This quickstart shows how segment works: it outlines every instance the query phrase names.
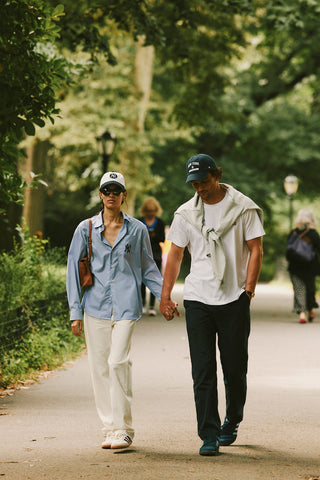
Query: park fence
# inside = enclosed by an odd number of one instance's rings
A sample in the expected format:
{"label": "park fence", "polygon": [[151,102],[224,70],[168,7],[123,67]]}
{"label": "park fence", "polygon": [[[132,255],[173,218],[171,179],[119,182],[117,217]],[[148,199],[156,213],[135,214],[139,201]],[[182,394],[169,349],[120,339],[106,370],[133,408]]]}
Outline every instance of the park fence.
{"label": "park fence", "polygon": [[43,330],[49,329],[53,326],[69,327],[68,308],[67,296],[64,292],[48,299],[43,299],[35,301],[27,305],[12,310],[0,312],[0,354],[7,352],[19,345],[23,340],[26,334],[31,331],[36,327],[40,328]]}

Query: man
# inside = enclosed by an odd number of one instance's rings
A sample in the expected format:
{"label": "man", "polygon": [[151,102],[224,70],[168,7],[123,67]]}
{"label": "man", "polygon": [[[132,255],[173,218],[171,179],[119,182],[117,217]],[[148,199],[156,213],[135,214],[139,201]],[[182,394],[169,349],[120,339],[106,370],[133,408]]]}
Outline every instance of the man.
{"label": "man", "polygon": [[[253,201],[229,185],[220,183],[222,172],[221,167],[217,167],[212,157],[205,154],[198,154],[189,159],[186,166],[187,174],[186,183],[191,183],[196,192],[193,198],[179,207],[175,214],[168,236],[172,244],[168,257],[165,271],[160,306],[160,310],[167,320],[171,320],[175,314],[180,316],[175,302],[171,300],[171,292],[178,275],[186,246],[191,254],[191,265],[190,272],[185,281],[184,302],[191,360],[198,429],[198,433],[203,442],[199,455],[218,455],[220,445],[230,445],[236,440],[238,427],[243,417],[243,411],[246,398],[246,383],[248,352],[248,340],[250,329],[250,303],[253,298],[260,271],[262,260],[262,237],[264,233],[262,222],[262,211]],[[224,377],[226,400],[226,415],[222,428],[218,410],[216,351],[216,336],[218,340],[222,370]]]}

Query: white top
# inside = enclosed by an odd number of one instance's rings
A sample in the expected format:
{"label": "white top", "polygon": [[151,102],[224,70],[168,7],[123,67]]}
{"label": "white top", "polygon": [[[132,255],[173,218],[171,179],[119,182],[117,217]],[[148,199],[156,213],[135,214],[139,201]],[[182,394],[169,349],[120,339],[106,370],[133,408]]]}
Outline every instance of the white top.
{"label": "white top", "polygon": [[[176,245],[180,247],[187,247],[191,255],[191,266],[189,275],[185,278],[184,299],[197,301],[211,305],[222,305],[237,300],[243,291],[245,286],[249,253],[246,241],[265,235],[264,230],[256,210],[247,210],[221,238],[226,260],[226,267],[223,281],[220,286],[214,275],[212,260],[206,254],[205,240],[200,232],[180,215],[176,214],[169,231],[167,238]],[[222,201],[212,205],[204,204],[205,220],[206,226],[217,228],[224,211],[227,195]]]}

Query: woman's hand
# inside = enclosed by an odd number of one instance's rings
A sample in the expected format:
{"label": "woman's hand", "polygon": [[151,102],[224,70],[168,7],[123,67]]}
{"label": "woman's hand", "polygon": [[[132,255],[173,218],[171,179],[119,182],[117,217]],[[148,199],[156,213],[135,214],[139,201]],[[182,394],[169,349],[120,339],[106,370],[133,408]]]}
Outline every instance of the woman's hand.
{"label": "woman's hand", "polygon": [[84,336],[82,334],[83,328],[83,324],[82,320],[75,320],[71,322],[72,333],[75,335],[79,337],[80,337]]}

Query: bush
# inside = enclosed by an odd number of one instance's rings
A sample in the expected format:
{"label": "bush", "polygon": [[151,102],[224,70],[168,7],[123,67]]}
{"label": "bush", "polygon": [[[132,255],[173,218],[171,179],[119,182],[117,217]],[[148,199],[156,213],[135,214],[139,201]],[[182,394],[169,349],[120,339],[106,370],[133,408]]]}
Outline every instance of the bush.
{"label": "bush", "polygon": [[49,370],[56,367],[83,348],[83,342],[73,335],[70,328],[69,313],[65,288],[65,254],[63,249],[50,249],[45,241],[35,237],[30,237],[28,229],[20,230],[22,241],[21,245],[16,245],[13,252],[0,254],[0,277],[5,280],[5,288],[0,289],[0,387],[3,388],[27,377],[35,370]]}
{"label": "bush", "polygon": [[272,281],[275,277],[277,272],[277,267],[279,260],[284,258],[286,246],[286,240],[287,234],[277,231],[273,229],[268,231],[266,228],[266,234],[263,238],[263,252],[264,250],[263,261],[261,271],[259,278],[259,282],[268,282]]}
{"label": "bush", "polygon": [[76,356],[83,348],[83,344],[72,333],[70,329],[54,327],[45,333],[36,327],[33,332],[28,332],[12,349],[5,352],[0,359],[0,388],[6,388],[11,385],[21,382],[31,378],[37,378],[39,371],[46,371],[51,370],[60,366],[67,360]]}

